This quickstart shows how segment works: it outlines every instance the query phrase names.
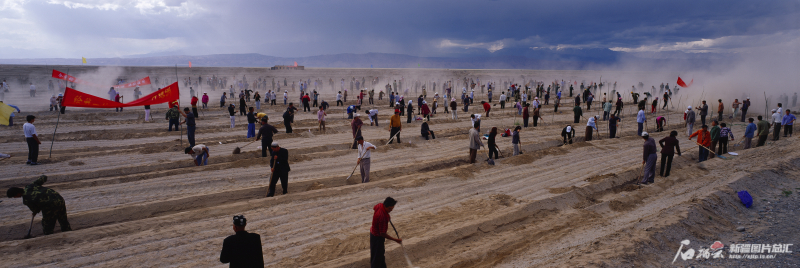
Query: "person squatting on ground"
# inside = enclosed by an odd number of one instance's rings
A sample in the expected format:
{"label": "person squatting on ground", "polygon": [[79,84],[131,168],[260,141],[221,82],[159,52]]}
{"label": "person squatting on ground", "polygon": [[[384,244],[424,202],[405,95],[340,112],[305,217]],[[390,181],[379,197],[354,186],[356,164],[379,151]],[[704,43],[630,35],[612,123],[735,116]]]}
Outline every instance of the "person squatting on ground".
{"label": "person squatting on ground", "polygon": [[185,154],[189,154],[193,159],[196,166],[208,165],[209,152],[208,147],[202,144],[198,144],[198,145],[190,147],[185,147]]}
{"label": "person squatting on ground", "polygon": [[22,198],[24,205],[28,206],[34,216],[40,212],[42,212],[43,217],[41,222],[43,229],[45,235],[53,234],[56,222],[58,222],[62,232],[71,231],[71,227],[67,217],[67,213],[64,199],[57,191],[42,186],[47,180],[47,176],[41,175],[33,183],[28,185],[24,188],[12,187],[7,190],[7,198]]}
{"label": "person squatting on ground", "polygon": [[668,177],[670,173],[673,158],[675,153],[677,153],[679,157],[681,154],[679,144],[677,137],[678,133],[677,131],[671,131],[669,136],[659,140],[659,144],[661,148],[661,163],[659,175],[662,177]]}
{"label": "person squatting on ground", "polygon": [[220,263],[229,263],[229,267],[264,267],[263,253],[260,235],[255,233],[250,233],[244,230],[247,223],[246,218],[242,215],[233,216],[233,229],[235,234],[224,239],[220,258]]}
{"label": "person squatting on ground", "polygon": [[291,170],[288,161],[288,150],[281,148],[277,142],[273,142],[271,145],[271,151],[272,161],[270,161],[271,173],[271,177],[268,190],[267,197],[274,197],[276,185],[278,180],[280,180],[283,192],[282,192],[285,196],[288,192],[288,174]]}
{"label": "person squatting on ground", "polygon": [[358,146],[358,154],[357,165],[360,165],[360,172],[363,184],[369,182],[370,163],[371,153],[370,151],[377,148],[372,144],[364,141],[362,136],[358,136],[356,139]]}
{"label": "person squatting on ground", "polygon": [[480,130],[480,121],[474,122],[473,127],[469,132],[469,163],[476,163],[477,150],[484,146],[480,137],[479,128]]}
{"label": "person squatting on ground", "polygon": [[435,133],[432,131],[431,131],[427,122],[423,122],[421,126],[421,133],[422,137],[426,140],[435,139]]}
{"label": "person squatting on ground", "polygon": [[398,201],[390,197],[387,197],[383,203],[376,204],[373,208],[374,212],[371,226],[369,239],[370,251],[370,268],[383,268],[387,267],[385,257],[385,240],[388,239],[397,242],[398,244],[402,244],[402,239],[392,237],[388,233],[388,226],[391,219],[390,215]]}
{"label": "person squatting on ground", "polygon": [[270,148],[273,141],[273,135],[278,133],[278,131],[275,127],[268,124],[268,116],[261,117],[261,122],[262,126],[260,127],[258,132],[256,136],[256,141],[261,140],[262,157],[267,157],[267,152]]}
{"label": "person squatting on ground", "polygon": [[647,132],[642,132],[641,136],[645,141],[643,145],[643,159],[642,164],[644,167],[644,176],[642,182],[645,184],[653,183],[654,181],[656,161],[657,159],[657,153],[654,139],[650,137]]}

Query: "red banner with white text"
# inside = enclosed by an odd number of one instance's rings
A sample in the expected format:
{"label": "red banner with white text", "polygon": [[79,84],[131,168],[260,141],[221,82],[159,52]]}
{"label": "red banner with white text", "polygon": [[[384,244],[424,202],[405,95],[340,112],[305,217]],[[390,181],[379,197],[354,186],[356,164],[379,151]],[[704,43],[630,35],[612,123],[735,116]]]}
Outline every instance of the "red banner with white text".
{"label": "red banner with white text", "polygon": [[53,70],[52,75],[53,78],[56,78],[61,80],[65,80],[71,82],[82,84],[91,84],[81,80],[80,80],[72,76],[66,74],[62,72],[55,70]]}
{"label": "red banner with white text", "polygon": [[72,89],[72,88],[67,87],[64,94],[62,105],[66,107],[106,108],[129,107],[137,106],[152,105],[171,102],[179,99],[179,93],[178,84],[177,82],[141,98],[127,103],[120,103]]}
{"label": "red banner with white text", "polygon": [[127,83],[122,84],[114,86],[114,88],[130,88],[142,86],[146,85],[150,85],[151,83],[149,76],[148,76],[144,78],[133,82]]}

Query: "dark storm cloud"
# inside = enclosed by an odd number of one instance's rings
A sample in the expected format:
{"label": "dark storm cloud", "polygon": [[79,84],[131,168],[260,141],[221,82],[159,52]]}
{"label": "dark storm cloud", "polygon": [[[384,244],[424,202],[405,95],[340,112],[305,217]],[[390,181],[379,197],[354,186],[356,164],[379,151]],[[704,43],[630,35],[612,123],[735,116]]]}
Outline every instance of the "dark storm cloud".
{"label": "dark storm cloud", "polygon": [[430,56],[505,53],[524,54],[528,51],[558,51],[580,49],[610,49],[627,52],[679,51],[708,52],[756,46],[765,42],[796,42],[798,35],[798,1],[510,1],[506,0],[490,1],[290,1],[136,0],[38,1],[6,0],[0,10],[6,17],[0,29],[0,58],[32,57],[108,57],[165,52],[182,54],[255,53],[278,56],[304,56],[325,54],[378,52]]}

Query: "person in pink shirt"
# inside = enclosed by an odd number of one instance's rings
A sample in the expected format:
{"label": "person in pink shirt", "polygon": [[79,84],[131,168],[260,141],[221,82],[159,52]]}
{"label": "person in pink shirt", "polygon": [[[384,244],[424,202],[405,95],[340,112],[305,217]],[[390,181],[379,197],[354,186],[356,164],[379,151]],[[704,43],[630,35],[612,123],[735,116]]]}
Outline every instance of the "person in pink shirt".
{"label": "person in pink shirt", "polygon": [[207,105],[209,101],[209,98],[206,92],[204,92],[202,98],[202,107],[203,109],[207,109]]}

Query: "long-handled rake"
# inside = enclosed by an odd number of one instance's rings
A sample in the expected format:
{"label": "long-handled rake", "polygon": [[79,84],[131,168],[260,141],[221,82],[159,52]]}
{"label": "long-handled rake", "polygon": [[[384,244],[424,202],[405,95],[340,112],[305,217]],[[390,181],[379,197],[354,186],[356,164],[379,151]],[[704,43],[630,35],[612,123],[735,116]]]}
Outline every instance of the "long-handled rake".
{"label": "long-handled rake", "polygon": [[[411,262],[409,257],[402,243],[400,243],[401,247],[402,250],[406,260],[409,267],[410,268],[415,268]],[[398,239],[400,239],[399,235],[395,227],[391,221],[390,219],[389,222],[395,232]]]}

